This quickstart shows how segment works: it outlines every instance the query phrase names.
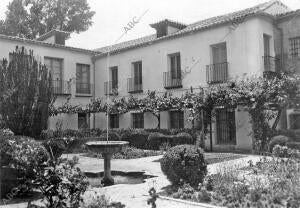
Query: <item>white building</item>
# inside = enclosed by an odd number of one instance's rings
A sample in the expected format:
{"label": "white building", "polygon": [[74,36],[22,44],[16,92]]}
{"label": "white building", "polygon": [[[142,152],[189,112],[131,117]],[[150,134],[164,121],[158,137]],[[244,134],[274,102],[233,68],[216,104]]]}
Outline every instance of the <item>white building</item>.
{"label": "white building", "polygon": [[[94,50],[90,50],[68,47],[64,45],[64,41],[68,34],[60,31],[52,31],[40,37],[36,40],[28,40],[0,35],[0,57],[9,58],[9,52],[13,51],[16,45],[23,46],[34,51],[49,68],[53,70],[58,97],[55,105],[61,105],[68,100],[72,104],[80,104],[84,106],[93,98],[101,98],[105,101],[107,94],[111,97],[122,97],[132,95],[139,97],[144,96],[148,90],[154,90],[158,92],[172,91],[173,95],[180,95],[191,88],[195,89],[213,84],[219,84],[246,75],[262,75],[264,71],[275,71],[275,56],[278,54],[276,50],[279,31],[277,23],[278,16],[282,19],[286,14],[291,14],[290,9],[278,1],[271,1],[244,10],[199,21],[188,25],[167,19],[150,25],[155,30],[155,34],[137,39]],[[218,147],[248,149],[252,148],[251,130],[248,113],[239,109],[231,111],[218,109],[216,121],[213,125],[213,146]],[[101,113],[94,115],[60,115],[49,120],[49,128],[54,128],[61,119],[64,128],[75,129],[87,125],[91,128],[105,128],[107,123],[105,114]],[[156,118],[149,113],[141,114],[131,112],[121,115],[110,115],[110,122],[111,128],[155,128],[157,124]],[[193,125],[186,120],[187,114],[184,110],[180,112],[171,111],[161,113],[160,128],[188,128]]]}

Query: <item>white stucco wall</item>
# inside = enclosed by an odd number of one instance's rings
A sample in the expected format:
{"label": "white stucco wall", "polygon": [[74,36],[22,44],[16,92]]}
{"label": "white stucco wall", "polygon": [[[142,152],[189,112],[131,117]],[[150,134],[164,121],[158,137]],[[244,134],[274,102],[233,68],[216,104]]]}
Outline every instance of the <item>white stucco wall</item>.
{"label": "white stucco wall", "polygon": [[[109,60],[109,67],[118,66],[118,73],[119,97],[125,96],[129,96],[127,89],[127,78],[132,77],[132,62],[142,61],[143,71],[143,84],[144,94],[148,90],[154,90],[160,92],[165,92],[163,85],[163,72],[168,71],[168,54],[179,52],[181,57],[181,67],[182,71],[191,71],[183,77],[183,88],[171,90],[174,95],[181,96],[184,90],[201,86],[207,86],[206,79],[206,65],[211,64],[211,50],[210,46],[217,43],[226,42],[229,78],[234,79],[242,76],[246,74],[249,76],[254,75],[261,75],[264,69],[262,57],[264,53],[263,48],[263,34],[267,34],[273,38],[273,26],[271,21],[264,17],[253,17],[238,25],[235,29],[230,32],[230,25],[225,25],[207,30],[192,33],[188,35],[154,43],[146,46],[110,55]],[[96,97],[105,97],[103,88],[105,80],[107,82],[107,57],[100,57],[95,62],[96,72]],[[162,113],[161,118],[161,128],[168,128],[168,113]],[[156,120],[145,115],[145,127],[151,127],[156,126]],[[274,45],[272,39],[270,45],[271,56],[274,55]],[[128,124],[122,124],[123,121],[128,123],[128,119],[120,119],[120,128]],[[186,128],[192,125],[185,122]],[[134,96],[145,96],[142,94],[134,94]],[[129,114],[123,116],[130,116]]]}

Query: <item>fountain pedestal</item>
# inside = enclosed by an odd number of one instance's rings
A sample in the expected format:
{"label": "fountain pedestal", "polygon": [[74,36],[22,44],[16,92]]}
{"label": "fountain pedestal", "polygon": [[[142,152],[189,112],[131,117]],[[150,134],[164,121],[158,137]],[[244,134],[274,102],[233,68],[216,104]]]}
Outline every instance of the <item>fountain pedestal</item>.
{"label": "fountain pedestal", "polygon": [[101,181],[104,186],[112,185],[114,184],[114,180],[111,175],[111,160],[113,153],[116,153],[121,151],[124,146],[128,145],[128,142],[122,141],[99,141],[95,142],[90,142],[86,143],[87,148],[91,151],[93,152],[100,153],[103,155],[104,161],[104,176]]}

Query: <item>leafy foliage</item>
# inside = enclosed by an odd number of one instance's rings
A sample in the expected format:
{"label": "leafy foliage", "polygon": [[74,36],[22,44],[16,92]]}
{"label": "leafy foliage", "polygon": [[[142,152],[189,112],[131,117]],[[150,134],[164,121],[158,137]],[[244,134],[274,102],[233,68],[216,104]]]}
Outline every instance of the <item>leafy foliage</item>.
{"label": "leafy foliage", "polygon": [[6,13],[6,19],[0,22],[0,33],[8,35],[32,39],[36,38],[41,35],[54,29],[70,32],[77,32],[77,33],[85,31],[92,25],[92,18],[96,12],[91,11],[89,6],[86,0],[14,0],[9,3],[7,12]]}
{"label": "leafy foliage", "polygon": [[197,187],[200,182],[201,184],[203,180],[207,173],[207,167],[206,163],[204,159],[203,150],[192,145],[179,145],[174,147],[173,147],[166,152],[161,161],[161,168],[163,172],[171,182],[175,186],[183,182],[189,183],[192,187]]}
{"label": "leafy foliage", "polygon": [[47,129],[47,123],[49,115],[48,111],[49,107],[54,101],[51,76],[47,68],[36,61],[33,55],[33,51],[29,51],[29,53],[23,48],[17,48],[11,55],[11,60],[9,65],[5,59],[0,67],[0,113],[5,124],[9,128],[17,135],[24,135],[37,138],[43,129]]}

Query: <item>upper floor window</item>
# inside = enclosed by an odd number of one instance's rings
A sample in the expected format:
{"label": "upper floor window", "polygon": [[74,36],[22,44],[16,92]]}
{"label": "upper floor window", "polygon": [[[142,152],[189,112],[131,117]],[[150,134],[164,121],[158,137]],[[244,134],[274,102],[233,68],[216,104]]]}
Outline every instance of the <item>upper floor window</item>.
{"label": "upper floor window", "polygon": [[290,55],[292,58],[296,58],[300,57],[300,37],[295,37],[297,38],[291,38],[289,39],[290,49]]}
{"label": "upper floor window", "polygon": [[115,67],[111,67],[110,70],[111,74],[112,88],[113,89],[117,89],[118,87],[118,68],[116,65]]}
{"label": "upper floor window", "polygon": [[76,93],[85,94],[89,94],[91,93],[90,80],[90,65],[82,64],[76,64]]}
{"label": "upper floor window", "polygon": [[109,116],[109,120],[110,128],[119,128],[119,114],[110,114]]}
{"label": "upper floor window", "polygon": [[184,128],[184,112],[182,111],[171,111],[169,112],[170,124],[170,128],[173,129],[180,129]]}
{"label": "upper floor window", "polygon": [[63,75],[62,70],[63,63],[63,59],[53,58],[49,57],[45,57],[44,59],[44,63],[50,72],[52,76],[52,80],[62,80]]}
{"label": "upper floor window", "polygon": [[141,85],[142,83],[142,62],[140,61],[136,62],[134,62],[133,64],[133,68],[134,84],[137,85]]}
{"label": "upper floor window", "polygon": [[142,113],[132,113],[132,128],[144,128],[144,114]]}
{"label": "upper floor window", "polygon": [[169,70],[171,74],[171,78],[174,79],[180,79],[181,77],[181,62],[180,53],[176,53],[174,54],[170,54],[169,56],[170,68]]}

